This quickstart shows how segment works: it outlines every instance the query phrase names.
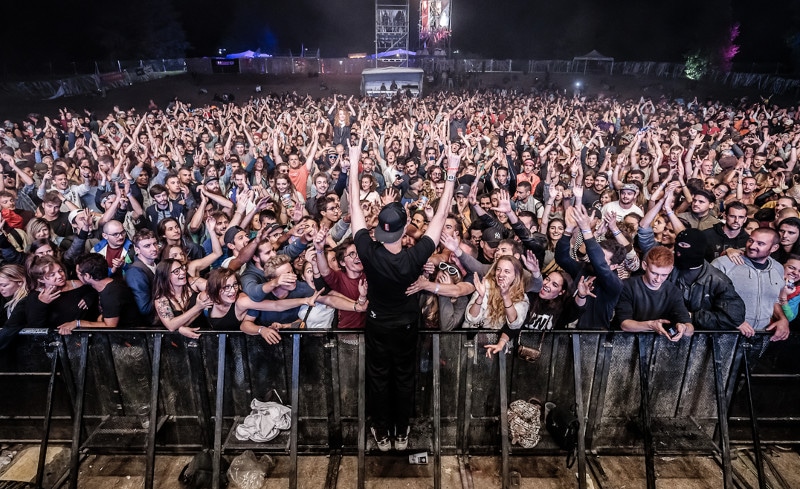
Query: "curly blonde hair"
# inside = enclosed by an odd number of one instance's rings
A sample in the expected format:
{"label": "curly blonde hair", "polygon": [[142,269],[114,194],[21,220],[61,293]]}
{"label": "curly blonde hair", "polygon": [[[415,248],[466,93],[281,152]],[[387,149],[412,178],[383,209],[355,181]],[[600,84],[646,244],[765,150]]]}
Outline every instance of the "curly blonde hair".
{"label": "curly blonde hair", "polygon": [[514,269],[515,273],[515,277],[509,288],[511,301],[515,304],[524,300],[528,281],[523,271],[524,269],[522,263],[515,256],[505,255],[498,258],[491,267],[486,276],[489,286],[486,295],[487,304],[486,317],[491,324],[501,324],[505,322],[505,308],[501,294],[496,282],[496,268],[499,263],[505,261],[510,263]]}

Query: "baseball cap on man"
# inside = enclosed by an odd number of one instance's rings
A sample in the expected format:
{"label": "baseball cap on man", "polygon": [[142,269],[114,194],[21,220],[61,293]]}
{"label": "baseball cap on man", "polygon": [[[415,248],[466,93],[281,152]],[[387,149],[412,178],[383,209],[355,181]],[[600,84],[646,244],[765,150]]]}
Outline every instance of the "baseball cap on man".
{"label": "baseball cap on man", "polygon": [[385,206],[380,212],[378,218],[378,225],[375,229],[375,237],[377,241],[384,243],[391,243],[400,239],[404,232],[407,221],[407,216],[404,208],[396,201]]}
{"label": "baseball cap on man", "polygon": [[470,192],[470,185],[466,184],[461,184],[457,187],[456,194],[457,195],[468,196]]}
{"label": "baseball cap on man", "polygon": [[494,248],[498,246],[500,242],[503,238],[502,231],[496,227],[490,227],[483,230],[482,235],[482,239],[489,247]]}
{"label": "baseball cap on man", "polygon": [[631,191],[638,195],[639,192],[639,188],[636,184],[632,183],[627,183],[622,186],[622,187],[620,191]]}
{"label": "baseball cap on man", "polygon": [[238,226],[230,226],[226,231],[224,235],[224,242],[226,245],[230,245],[234,244],[236,235],[240,232],[245,232],[242,228]]}

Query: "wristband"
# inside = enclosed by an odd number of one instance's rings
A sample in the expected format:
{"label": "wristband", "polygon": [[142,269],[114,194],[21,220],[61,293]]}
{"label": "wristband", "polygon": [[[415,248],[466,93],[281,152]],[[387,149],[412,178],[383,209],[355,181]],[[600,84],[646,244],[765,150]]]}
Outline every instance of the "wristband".
{"label": "wristband", "polygon": [[357,312],[356,310],[357,304],[358,303],[354,302],[353,307],[353,311],[356,312]]}
{"label": "wristband", "polygon": [[76,329],[80,329],[81,327],[81,321],[82,320],[78,319],[76,321]]}
{"label": "wristband", "polygon": [[261,331],[263,330],[264,326],[259,326],[258,330],[257,331],[257,335],[261,336]]}
{"label": "wristband", "polygon": [[440,289],[440,284],[437,283],[437,284],[434,291],[433,292],[435,295],[438,294],[438,293]]}
{"label": "wristband", "polygon": [[581,229],[581,231],[580,229],[581,233],[591,233],[591,230]]}
{"label": "wristband", "polygon": [[672,211],[670,211],[666,213],[667,216],[674,215],[674,212]]}
{"label": "wristband", "polygon": [[621,234],[621,231],[619,230],[614,230],[616,231],[612,231],[612,235],[616,237],[617,236]]}

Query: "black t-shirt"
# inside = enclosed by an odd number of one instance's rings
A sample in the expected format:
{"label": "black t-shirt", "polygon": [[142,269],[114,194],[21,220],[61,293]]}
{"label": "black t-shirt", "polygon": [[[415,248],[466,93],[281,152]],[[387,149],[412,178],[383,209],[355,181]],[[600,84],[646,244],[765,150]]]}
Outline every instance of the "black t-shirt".
{"label": "black t-shirt", "polygon": [[685,305],[681,291],[672,282],[664,282],[658,290],[652,290],[645,285],[642,276],[636,276],[624,281],[622,291],[615,310],[614,324],[618,327],[625,320],[630,319],[638,321],[646,321],[658,319],[666,319],[670,321],[670,325],[664,325],[665,329],[678,323],[690,323],[691,319]]}
{"label": "black t-shirt", "polygon": [[354,241],[359,256],[363,265],[368,284],[368,294],[369,306],[367,322],[390,327],[417,324],[420,313],[419,302],[416,295],[406,296],[406,289],[422,275],[423,266],[435,250],[435,245],[429,237],[423,236],[412,248],[405,248],[397,254],[391,253],[380,243],[372,239],[366,229],[361,229],[355,234]]}
{"label": "black t-shirt", "polygon": [[51,231],[56,235],[62,237],[66,237],[71,236],[74,232],[68,218],[69,213],[65,212],[60,212],[57,218],[52,221],[48,221]]}
{"label": "black t-shirt", "polygon": [[123,328],[147,327],[148,325],[141,315],[138,308],[131,290],[124,282],[114,279],[99,293],[99,304],[100,312],[104,318],[120,318],[116,327]]}

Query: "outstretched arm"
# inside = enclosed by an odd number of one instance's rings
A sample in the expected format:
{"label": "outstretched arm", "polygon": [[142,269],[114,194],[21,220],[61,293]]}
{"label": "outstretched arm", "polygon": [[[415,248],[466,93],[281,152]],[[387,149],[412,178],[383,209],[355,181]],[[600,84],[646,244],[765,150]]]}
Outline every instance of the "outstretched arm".
{"label": "outstretched arm", "polygon": [[449,211],[454,191],[456,175],[458,171],[460,163],[459,155],[450,153],[448,156],[447,175],[445,188],[439,201],[438,207],[427,228],[425,235],[432,239],[434,243],[438,243]]}

